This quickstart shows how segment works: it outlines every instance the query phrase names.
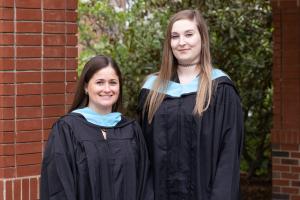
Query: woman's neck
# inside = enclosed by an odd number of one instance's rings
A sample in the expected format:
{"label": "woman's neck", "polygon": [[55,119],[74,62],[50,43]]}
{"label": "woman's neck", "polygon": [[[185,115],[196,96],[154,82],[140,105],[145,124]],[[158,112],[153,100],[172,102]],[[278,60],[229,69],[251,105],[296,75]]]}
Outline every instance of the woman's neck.
{"label": "woman's neck", "polygon": [[191,81],[197,77],[200,71],[200,67],[197,65],[189,67],[183,67],[179,65],[177,68],[177,72],[180,83],[184,83],[183,84],[187,83]]}

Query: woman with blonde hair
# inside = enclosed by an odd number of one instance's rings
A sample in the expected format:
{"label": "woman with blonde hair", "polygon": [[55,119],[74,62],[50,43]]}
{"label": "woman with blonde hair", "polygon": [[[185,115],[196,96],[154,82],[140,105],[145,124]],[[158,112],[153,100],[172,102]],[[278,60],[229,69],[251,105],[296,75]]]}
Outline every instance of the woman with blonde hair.
{"label": "woman with blonde hair", "polygon": [[240,99],[236,88],[228,76],[222,71],[212,67],[209,45],[208,29],[202,15],[196,10],[184,10],[174,14],[171,18],[168,26],[164,45],[162,62],[159,72],[148,77],[144,84],[140,93],[138,110],[140,115],[140,121],[149,151],[151,164],[154,176],[154,191],[156,200],[239,200],[240,159],[243,137],[243,114]]}

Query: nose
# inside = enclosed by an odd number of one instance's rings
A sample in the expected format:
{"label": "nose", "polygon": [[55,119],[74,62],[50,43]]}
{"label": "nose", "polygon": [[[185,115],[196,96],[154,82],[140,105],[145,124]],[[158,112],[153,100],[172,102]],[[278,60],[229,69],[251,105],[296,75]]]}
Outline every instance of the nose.
{"label": "nose", "polygon": [[180,36],[179,39],[179,45],[184,45],[186,43],[184,37]]}
{"label": "nose", "polygon": [[105,92],[110,92],[110,86],[107,82],[107,84],[105,84],[104,89]]}

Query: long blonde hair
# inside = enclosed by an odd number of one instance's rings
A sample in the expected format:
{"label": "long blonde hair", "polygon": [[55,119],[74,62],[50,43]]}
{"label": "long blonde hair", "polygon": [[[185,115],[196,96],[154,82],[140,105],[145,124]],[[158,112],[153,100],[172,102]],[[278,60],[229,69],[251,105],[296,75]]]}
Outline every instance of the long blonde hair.
{"label": "long blonde hair", "polygon": [[201,81],[199,81],[198,89],[196,98],[196,102],[193,113],[201,116],[208,107],[210,103],[212,94],[212,81],[211,77],[212,69],[211,58],[210,54],[209,41],[208,29],[205,21],[201,14],[196,10],[183,10],[173,15],[170,19],[167,30],[166,34],[166,38],[164,42],[163,53],[162,61],[158,75],[146,99],[144,106],[144,113],[147,113],[148,123],[151,123],[155,113],[158,109],[162,102],[165,96],[164,91],[166,91],[168,84],[172,77],[176,73],[177,67],[177,61],[172,52],[170,44],[172,27],[175,22],[179,20],[186,19],[193,21],[196,23],[201,39],[200,63],[201,64],[197,66],[200,67],[200,73]]}

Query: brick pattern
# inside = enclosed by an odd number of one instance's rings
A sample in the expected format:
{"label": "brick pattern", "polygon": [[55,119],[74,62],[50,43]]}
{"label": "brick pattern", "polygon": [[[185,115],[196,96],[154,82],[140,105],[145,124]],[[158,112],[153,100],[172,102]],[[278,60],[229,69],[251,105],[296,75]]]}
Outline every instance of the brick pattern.
{"label": "brick pattern", "polygon": [[300,0],[271,0],[273,11],[273,24],[274,28],[273,39],[274,43],[273,48],[274,52],[273,61],[273,82],[274,86],[273,109],[272,149],[272,163],[273,181],[272,179],[273,192],[272,199],[291,200],[300,200],[300,132],[300,56],[300,27],[299,23],[300,17]]}
{"label": "brick pattern", "polygon": [[16,199],[23,199],[34,200],[39,199],[39,176],[27,176],[29,177],[14,178],[4,179],[0,180],[0,199],[5,199],[9,200]]}
{"label": "brick pattern", "polygon": [[15,195],[23,195],[23,199],[38,199],[37,185],[43,151],[50,130],[54,121],[66,112],[72,100],[77,76],[77,22],[77,0],[0,0],[0,200],[21,199]]}

